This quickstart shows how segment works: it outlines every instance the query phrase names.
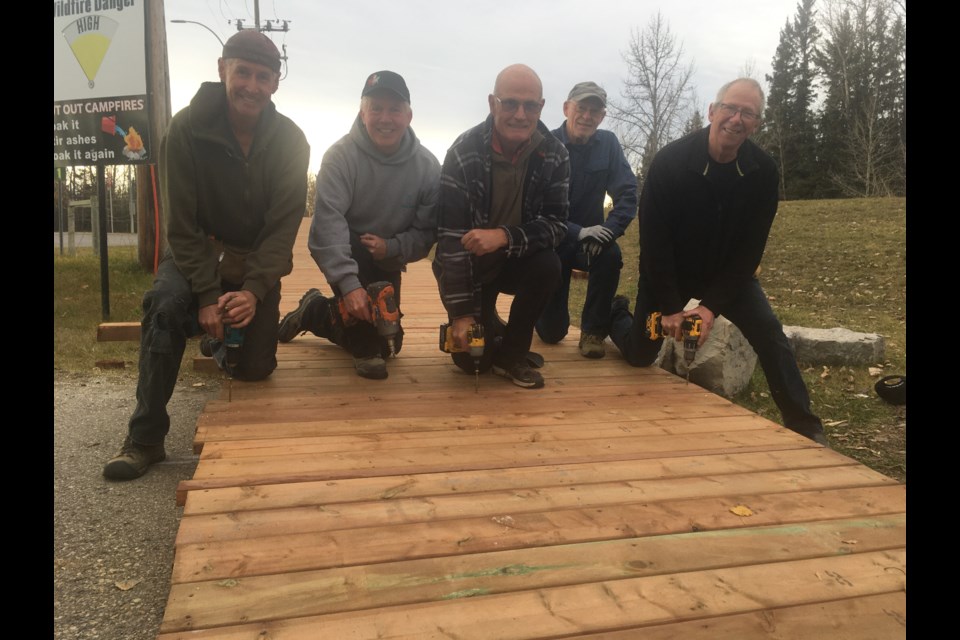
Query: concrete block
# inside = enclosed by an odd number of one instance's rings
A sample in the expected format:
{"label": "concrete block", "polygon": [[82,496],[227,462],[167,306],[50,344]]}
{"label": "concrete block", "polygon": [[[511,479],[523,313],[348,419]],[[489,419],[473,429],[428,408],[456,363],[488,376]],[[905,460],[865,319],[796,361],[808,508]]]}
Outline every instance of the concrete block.
{"label": "concrete block", "polygon": [[883,362],[885,347],[884,338],[876,333],[861,333],[838,327],[829,329],[822,329],[791,326],[784,326],[784,331],[795,351],[798,362],[815,365],[862,365]]}

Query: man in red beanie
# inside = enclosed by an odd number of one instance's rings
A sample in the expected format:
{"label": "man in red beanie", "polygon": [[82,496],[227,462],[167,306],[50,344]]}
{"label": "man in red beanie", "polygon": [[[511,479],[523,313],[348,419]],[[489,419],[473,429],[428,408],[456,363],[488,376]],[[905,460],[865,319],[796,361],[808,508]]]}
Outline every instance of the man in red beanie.
{"label": "man in red beanie", "polygon": [[[259,31],[241,30],[227,41],[218,64],[220,83],[204,82],[188,106],[175,115],[161,143],[159,164],[161,196],[167,221],[167,250],[158,268],[152,289],[144,295],[137,402],[121,451],[106,463],[103,473],[107,479],[126,480],[142,476],[151,464],[165,460],[164,440],[171,422],[165,408],[174,390],[187,337],[206,334],[202,347],[234,378],[250,381],[264,379],[275,370],[281,277],[292,271],[292,249],[305,208],[309,146],[299,126],[277,112],[271,97],[278,89],[281,58],[275,44]],[[224,345],[225,326],[234,338],[229,349]]]}

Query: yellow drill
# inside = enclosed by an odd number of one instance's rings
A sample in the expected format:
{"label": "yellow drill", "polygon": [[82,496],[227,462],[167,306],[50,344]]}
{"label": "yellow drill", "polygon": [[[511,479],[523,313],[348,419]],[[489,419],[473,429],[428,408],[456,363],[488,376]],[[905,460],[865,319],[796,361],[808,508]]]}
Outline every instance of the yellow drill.
{"label": "yellow drill", "polygon": [[[687,367],[687,380],[689,383],[689,374],[691,366],[695,359],[702,330],[702,319],[697,314],[684,319],[681,328],[683,339],[684,360]],[[662,330],[662,313],[654,312],[647,317],[646,328],[649,339],[656,340],[662,337],[669,337]]]}
{"label": "yellow drill", "polygon": [[474,361],[475,379],[475,393],[478,393],[479,385],[479,365],[484,352],[485,345],[483,328],[481,324],[475,323],[468,329],[467,338],[467,349],[458,348],[454,341],[450,323],[445,323],[440,325],[439,344],[441,351],[448,353],[469,352]]}

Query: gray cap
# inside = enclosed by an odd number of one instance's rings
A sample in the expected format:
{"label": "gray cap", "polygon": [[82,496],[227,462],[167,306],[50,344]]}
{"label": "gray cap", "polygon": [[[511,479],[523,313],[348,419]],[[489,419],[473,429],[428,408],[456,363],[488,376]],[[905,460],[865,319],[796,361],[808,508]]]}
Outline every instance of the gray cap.
{"label": "gray cap", "polygon": [[568,96],[568,100],[577,101],[592,97],[599,99],[605,108],[607,97],[605,90],[595,83],[590,81],[577,83],[570,92]]}

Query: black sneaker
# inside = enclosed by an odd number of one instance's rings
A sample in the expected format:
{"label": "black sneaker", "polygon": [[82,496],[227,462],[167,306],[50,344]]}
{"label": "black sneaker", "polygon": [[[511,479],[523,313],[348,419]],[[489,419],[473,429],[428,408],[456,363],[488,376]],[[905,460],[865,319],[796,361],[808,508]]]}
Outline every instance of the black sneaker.
{"label": "black sneaker", "polygon": [[372,379],[384,379],[388,377],[388,373],[384,359],[378,356],[363,358],[354,357],[354,361],[357,374],[362,377]]}
{"label": "black sneaker", "polygon": [[301,330],[302,315],[311,302],[322,296],[319,290],[315,288],[310,288],[301,298],[297,308],[284,316],[280,323],[278,331],[278,340],[282,343],[288,343],[299,334],[306,333],[306,330]]}
{"label": "black sneaker", "polygon": [[626,296],[618,295],[613,298],[611,309],[611,320],[621,311],[631,315],[629,308],[630,301]]}
{"label": "black sneaker", "polygon": [[147,471],[150,465],[164,460],[166,456],[163,444],[153,445],[141,445],[134,442],[128,435],[119,453],[107,462],[103,470],[103,477],[114,480],[128,480],[140,477]]}
{"label": "black sneaker", "polygon": [[525,388],[542,388],[544,385],[544,380],[541,374],[531,368],[525,358],[509,365],[502,365],[494,363],[492,369],[495,374],[508,378],[516,385]]}

